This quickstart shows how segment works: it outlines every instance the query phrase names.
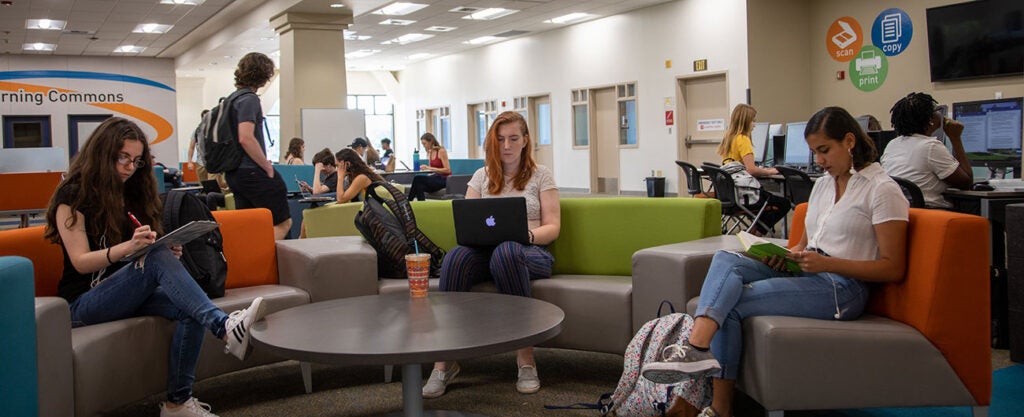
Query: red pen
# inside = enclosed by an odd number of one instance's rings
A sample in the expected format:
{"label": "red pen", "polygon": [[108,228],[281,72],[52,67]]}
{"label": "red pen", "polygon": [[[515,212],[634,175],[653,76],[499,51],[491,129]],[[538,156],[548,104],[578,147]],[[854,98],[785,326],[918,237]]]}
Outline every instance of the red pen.
{"label": "red pen", "polygon": [[138,219],[129,211],[128,213],[127,213],[129,217],[136,226],[137,227],[142,227],[142,225]]}

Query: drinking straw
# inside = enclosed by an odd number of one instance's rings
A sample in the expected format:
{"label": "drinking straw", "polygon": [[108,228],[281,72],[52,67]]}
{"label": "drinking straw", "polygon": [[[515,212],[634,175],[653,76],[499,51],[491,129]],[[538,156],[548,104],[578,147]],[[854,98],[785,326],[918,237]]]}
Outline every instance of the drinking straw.
{"label": "drinking straw", "polygon": [[419,254],[418,241],[414,240],[414,246],[416,255],[417,254]]}

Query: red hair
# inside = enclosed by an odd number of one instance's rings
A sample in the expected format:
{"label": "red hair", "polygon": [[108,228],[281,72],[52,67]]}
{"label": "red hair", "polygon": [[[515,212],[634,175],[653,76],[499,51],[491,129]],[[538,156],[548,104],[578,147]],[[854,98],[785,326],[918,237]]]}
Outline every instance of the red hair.
{"label": "red hair", "polygon": [[512,111],[506,111],[498,115],[485,137],[484,148],[486,152],[485,167],[488,178],[487,190],[489,194],[494,195],[500,194],[504,187],[504,176],[501,159],[501,146],[497,137],[497,131],[500,126],[507,123],[518,123],[521,129],[522,137],[525,142],[521,152],[518,172],[513,179],[513,188],[520,191],[524,190],[537,166],[531,151],[531,141],[526,121],[520,113]]}

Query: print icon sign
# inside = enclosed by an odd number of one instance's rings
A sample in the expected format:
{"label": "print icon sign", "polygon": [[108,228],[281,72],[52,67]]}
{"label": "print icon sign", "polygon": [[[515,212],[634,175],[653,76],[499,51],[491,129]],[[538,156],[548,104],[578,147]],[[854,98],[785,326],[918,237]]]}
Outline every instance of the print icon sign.
{"label": "print icon sign", "polygon": [[492,215],[485,219],[485,223],[488,227],[492,227],[496,226],[496,222],[494,216]]}

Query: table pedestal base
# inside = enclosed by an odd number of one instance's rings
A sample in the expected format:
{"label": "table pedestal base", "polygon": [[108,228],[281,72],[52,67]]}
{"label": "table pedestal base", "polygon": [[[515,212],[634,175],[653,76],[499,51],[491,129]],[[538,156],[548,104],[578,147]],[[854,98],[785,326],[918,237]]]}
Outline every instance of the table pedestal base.
{"label": "table pedestal base", "polygon": [[[425,410],[419,415],[425,417],[489,417],[483,415],[459,411],[439,410]],[[384,415],[383,417],[403,417],[408,416],[403,412],[395,412]]]}

